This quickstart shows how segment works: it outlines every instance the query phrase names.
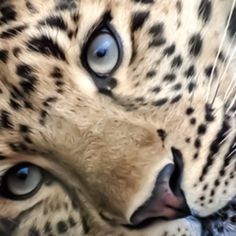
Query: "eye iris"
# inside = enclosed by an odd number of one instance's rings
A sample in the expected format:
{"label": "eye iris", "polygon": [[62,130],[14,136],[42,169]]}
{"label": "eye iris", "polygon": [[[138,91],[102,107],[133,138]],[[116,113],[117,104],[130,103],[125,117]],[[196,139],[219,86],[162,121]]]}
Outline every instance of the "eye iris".
{"label": "eye iris", "polygon": [[111,34],[107,33],[101,33],[94,38],[89,45],[87,53],[87,62],[91,70],[95,73],[100,75],[101,74],[107,74],[111,72],[115,67],[116,66],[119,59],[119,49],[117,43],[115,39]]}
{"label": "eye iris", "polygon": [[9,169],[6,173],[2,178],[1,188],[3,192],[4,193],[10,198],[16,199],[23,198],[27,198],[30,194],[35,193],[36,189],[37,191],[41,185],[42,181],[42,174],[40,169],[36,166],[30,164],[22,165],[23,164],[12,167],[14,168]]}

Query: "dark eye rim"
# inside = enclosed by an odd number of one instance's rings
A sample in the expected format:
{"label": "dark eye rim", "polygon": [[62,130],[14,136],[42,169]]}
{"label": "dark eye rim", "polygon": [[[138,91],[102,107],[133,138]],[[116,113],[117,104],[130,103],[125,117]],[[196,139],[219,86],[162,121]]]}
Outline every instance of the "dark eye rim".
{"label": "dark eye rim", "polygon": [[[44,181],[44,173],[42,169],[38,166],[28,162],[21,162],[8,169],[2,177],[0,185],[0,195],[1,195],[5,198],[12,200],[18,200],[16,201],[24,200],[28,199],[34,196],[40,189]],[[33,167],[31,166],[36,167],[41,171],[42,177],[40,181],[36,187],[30,192],[26,194],[22,195],[17,195],[12,193],[9,189],[7,183],[7,179],[8,175],[12,173],[21,168],[26,167]]]}
{"label": "dark eye rim", "polygon": [[[110,22],[103,22],[98,26],[97,26],[95,30],[89,35],[88,39],[84,44],[82,48],[82,53],[80,59],[83,66],[92,76],[95,81],[99,79],[104,81],[108,78],[117,70],[120,65],[122,61],[123,55],[123,48],[120,36],[119,35],[114,28]],[[117,45],[118,49],[118,59],[116,64],[110,72],[106,74],[100,74],[93,71],[89,65],[89,64],[87,60],[87,52],[89,47],[94,39],[98,36],[103,33],[110,34],[114,39]]]}

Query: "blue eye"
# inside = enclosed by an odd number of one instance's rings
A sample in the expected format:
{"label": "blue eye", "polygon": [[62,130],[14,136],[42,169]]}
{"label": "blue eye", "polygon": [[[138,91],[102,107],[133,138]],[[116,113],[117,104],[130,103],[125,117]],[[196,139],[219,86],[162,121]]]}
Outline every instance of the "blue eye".
{"label": "blue eye", "polygon": [[101,30],[101,32],[97,34],[96,35],[96,36],[91,39],[86,47],[86,52],[85,59],[90,70],[94,73],[99,76],[104,76],[108,75],[113,72],[116,68],[120,58],[120,48],[117,40],[114,35],[107,31]]}
{"label": "blue eye", "polygon": [[41,185],[42,181],[42,174],[40,168],[31,164],[25,163],[27,164],[20,164],[13,167],[8,170],[2,178],[1,185],[1,191],[8,197],[12,199],[24,199],[29,197],[37,191]]}
{"label": "blue eye", "polygon": [[19,170],[16,174],[16,176],[20,179],[26,179],[27,177],[30,173],[30,171],[29,167],[22,167],[24,168],[20,169]]}

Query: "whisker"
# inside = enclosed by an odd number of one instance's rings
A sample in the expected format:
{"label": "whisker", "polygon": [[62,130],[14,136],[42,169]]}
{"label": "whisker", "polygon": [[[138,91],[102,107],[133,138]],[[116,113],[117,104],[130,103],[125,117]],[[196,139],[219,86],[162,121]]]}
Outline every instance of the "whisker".
{"label": "whisker", "polygon": [[236,132],[236,128],[234,127],[232,128],[228,131],[226,133],[226,137],[219,143],[220,145],[226,141],[232,133]]}
{"label": "whisker", "polygon": [[[219,91],[221,84],[221,83],[223,80],[227,71],[228,71],[228,69],[233,59],[234,55],[236,51],[236,46],[231,53],[230,57],[225,67],[224,66],[224,70],[222,74],[218,77],[216,90],[212,100],[211,103],[212,107]],[[234,35],[230,45],[232,46],[235,39],[235,33]]]}
{"label": "whisker", "polygon": [[236,88],[236,80],[232,80],[228,87],[228,88],[225,93],[224,100],[223,98],[224,105],[229,98],[231,94],[232,96],[232,92],[234,92]]}
{"label": "whisker", "polygon": [[236,103],[236,96],[234,96],[233,100],[231,102],[226,111],[226,113],[230,113],[229,112],[233,107]]}
{"label": "whisker", "polygon": [[235,153],[236,155],[236,147],[227,155],[226,159],[231,158]]}
{"label": "whisker", "polygon": [[[223,106],[224,108],[226,104],[227,104],[228,100],[229,99],[231,95],[235,94],[236,86],[236,81],[231,81],[235,84],[232,86],[231,87],[232,82],[229,86],[231,86],[230,90],[229,88],[230,91],[228,93],[227,98],[224,98],[223,103],[221,106],[216,109],[215,108],[214,115],[216,115],[218,114],[218,112],[222,111]],[[234,111],[231,115],[232,117],[236,115],[236,111]],[[229,113],[229,112],[232,107],[228,110],[229,111],[224,113]],[[228,106],[230,106],[229,104]]]}
{"label": "whisker", "polygon": [[219,57],[223,47],[227,34],[233,14],[234,10],[234,6],[236,5],[236,0],[234,0],[232,4],[231,10],[227,21],[226,25],[221,41],[217,54],[217,55],[214,62],[213,68],[211,72],[210,78],[208,86],[206,101],[207,100],[208,103],[210,97],[212,84],[213,82],[214,73],[216,68],[217,63],[219,59]]}

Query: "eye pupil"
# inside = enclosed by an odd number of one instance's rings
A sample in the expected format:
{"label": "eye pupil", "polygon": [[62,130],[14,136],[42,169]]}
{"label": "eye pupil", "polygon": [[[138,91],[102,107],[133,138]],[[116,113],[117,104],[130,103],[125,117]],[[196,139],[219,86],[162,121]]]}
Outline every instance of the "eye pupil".
{"label": "eye pupil", "polygon": [[96,52],[96,56],[99,58],[102,58],[106,56],[108,49],[106,48],[102,48],[100,49]]}
{"label": "eye pupil", "polygon": [[23,168],[19,170],[16,174],[16,177],[21,180],[23,180],[23,181],[27,179],[29,175],[29,170],[30,172],[29,168],[25,167],[27,168]]}

